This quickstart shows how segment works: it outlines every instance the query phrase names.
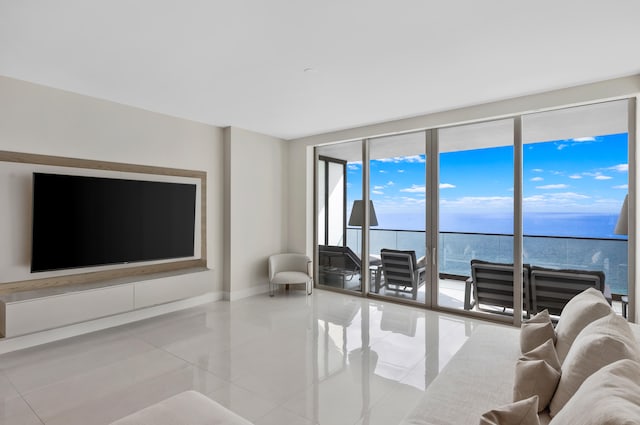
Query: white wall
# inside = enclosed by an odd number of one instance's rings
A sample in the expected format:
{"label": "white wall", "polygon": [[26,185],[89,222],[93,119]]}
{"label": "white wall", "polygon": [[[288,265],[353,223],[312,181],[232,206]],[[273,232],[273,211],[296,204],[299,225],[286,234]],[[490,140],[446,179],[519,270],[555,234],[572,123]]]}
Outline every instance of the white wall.
{"label": "white wall", "polygon": [[[219,128],[163,115],[4,77],[0,77],[0,150],[156,166],[207,171],[207,259],[209,268],[215,269],[215,289],[222,291],[223,219],[223,131]],[[0,213],[11,214],[11,202],[19,200],[1,200]],[[0,264],[6,264],[9,259],[0,258]],[[6,281],[0,274],[0,282]],[[29,237],[28,231],[23,237]]]}
{"label": "white wall", "polygon": [[289,212],[288,221],[288,238],[287,243],[289,251],[294,252],[306,253],[312,259],[313,249],[313,214],[314,202],[313,198],[314,188],[314,161],[313,148],[305,143],[290,142],[288,148],[288,155],[287,159],[289,172],[288,185],[288,208]]}
{"label": "white wall", "polygon": [[225,288],[226,296],[232,300],[268,291],[267,259],[269,255],[287,251],[287,240],[289,211],[287,209],[288,196],[287,192],[288,178],[287,144],[283,140],[236,128],[225,128],[225,196]]}

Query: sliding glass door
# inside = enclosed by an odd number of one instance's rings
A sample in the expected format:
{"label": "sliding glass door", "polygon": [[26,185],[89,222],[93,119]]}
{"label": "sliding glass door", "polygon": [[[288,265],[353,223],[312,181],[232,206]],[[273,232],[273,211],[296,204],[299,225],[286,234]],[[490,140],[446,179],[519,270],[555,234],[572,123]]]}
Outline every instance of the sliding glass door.
{"label": "sliding glass door", "polygon": [[430,284],[429,262],[427,260],[427,236],[429,232],[427,218],[427,174],[426,133],[422,132],[372,139],[369,145],[369,192],[371,215],[369,234],[369,259],[371,275],[370,293],[389,298],[424,304],[428,299]]}
{"label": "sliding glass door", "polygon": [[[573,277],[543,283],[541,268],[591,275],[603,275],[597,285],[620,313],[628,301],[630,272],[636,243],[629,240],[628,206],[636,202],[628,173],[634,166],[630,149],[635,147],[628,123],[635,104],[622,100],[522,115],[502,119],[317,147],[317,285],[473,315],[487,315],[516,323],[543,308],[543,293],[564,292],[564,298],[570,298],[569,290],[563,289]],[[546,308],[561,310],[564,300]]]}
{"label": "sliding glass door", "polygon": [[[440,307],[491,314],[513,315],[513,289],[512,284],[514,245],[514,124],[513,119],[507,119],[442,129],[438,131],[438,236],[437,303]],[[502,269],[479,268],[483,263],[508,264]],[[482,277],[488,277],[485,285]]]}
{"label": "sliding glass door", "polygon": [[316,280],[317,285],[328,288],[356,292],[361,292],[363,285],[362,264],[360,256],[361,235],[347,230],[347,217],[351,212],[352,198],[362,194],[362,142],[358,141],[316,148],[316,237],[318,249],[317,255]]}
{"label": "sliding glass door", "polygon": [[[565,295],[552,278],[561,281],[561,276],[573,276],[576,285],[592,285],[602,290],[608,299],[620,301],[628,295],[628,238],[626,209],[622,207],[629,191],[629,165],[627,107],[628,101],[621,100],[523,116],[523,262],[532,265],[531,291],[532,295],[532,313],[548,308],[553,313],[559,313],[563,298],[574,294]],[[622,313],[621,302],[613,304]]]}

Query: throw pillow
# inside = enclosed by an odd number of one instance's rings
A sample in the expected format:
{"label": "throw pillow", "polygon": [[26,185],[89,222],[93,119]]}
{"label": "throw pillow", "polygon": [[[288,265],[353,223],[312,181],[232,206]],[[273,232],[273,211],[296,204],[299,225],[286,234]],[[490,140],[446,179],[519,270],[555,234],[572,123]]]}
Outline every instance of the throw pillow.
{"label": "throw pillow", "polygon": [[527,399],[515,402],[492,410],[483,414],[480,420],[480,425],[540,425],[537,413],[538,411],[538,397],[534,396]]}
{"label": "throw pillow", "polygon": [[571,299],[565,306],[562,312],[556,328],[557,339],[556,346],[556,350],[561,363],[563,362],[573,342],[579,333],[591,322],[607,315],[612,311],[606,300],[601,292],[593,288],[589,288]]}
{"label": "throw pillow", "polygon": [[526,353],[534,349],[548,340],[552,338],[554,345],[556,341],[556,334],[548,310],[545,309],[537,314],[529,320],[524,322],[521,327],[520,340],[521,352]]}
{"label": "throw pillow", "polygon": [[538,406],[538,412],[547,408],[555,392],[561,377],[561,366],[557,357],[552,339],[548,339],[547,341],[535,349],[523,355],[516,363],[514,387],[513,393],[514,401],[520,401],[531,397],[535,395],[539,397]]}
{"label": "throw pillow", "polygon": [[562,365],[560,381],[549,406],[550,414],[553,418],[559,412],[586,379],[604,366],[623,359],[632,359],[640,362],[640,348],[626,320],[612,312],[608,316],[601,318],[590,324],[578,335],[570,349],[565,361]]}
{"label": "throw pillow", "polygon": [[640,364],[632,360],[626,360],[618,361],[602,368],[585,380],[578,390],[561,411],[553,419],[549,425],[566,425],[570,424],[591,425],[625,425],[640,422]]}

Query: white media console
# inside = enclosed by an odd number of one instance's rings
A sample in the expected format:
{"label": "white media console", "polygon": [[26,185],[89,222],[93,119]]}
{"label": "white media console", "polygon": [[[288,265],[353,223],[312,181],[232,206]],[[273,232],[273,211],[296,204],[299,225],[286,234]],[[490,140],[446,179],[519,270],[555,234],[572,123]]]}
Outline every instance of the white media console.
{"label": "white media console", "polygon": [[0,297],[0,333],[6,338],[29,334],[138,310],[206,294],[214,291],[214,271],[206,268],[197,268],[171,272],[117,279],[98,283],[54,287],[14,293]]}

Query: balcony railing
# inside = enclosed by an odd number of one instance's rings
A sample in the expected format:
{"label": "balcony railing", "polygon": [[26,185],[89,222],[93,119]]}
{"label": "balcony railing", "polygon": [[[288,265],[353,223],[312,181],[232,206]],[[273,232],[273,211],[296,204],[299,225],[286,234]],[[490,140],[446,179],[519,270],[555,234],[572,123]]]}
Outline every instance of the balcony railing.
{"label": "balcony railing", "polygon": [[[523,240],[523,262],[536,266],[567,269],[600,270],[606,274],[606,281],[614,294],[628,295],[627,276],[628,263],[627,256],[627,240],[621,239],[542,236],[524,235]],[[443,274],[465,276],[470,276],[470,261],[475,258],[495,262],[513,263],[513,235],[497,234],[439,232],[439,273]],[[393,230],[385,229],[370,229],[370,254],[378,254],[382,248],[414,250],[417,257],[425,255],[425,247],[426,235],[424,231]],[[347,245],[360,256],[362,229],[348,228],[347,233]]]}

